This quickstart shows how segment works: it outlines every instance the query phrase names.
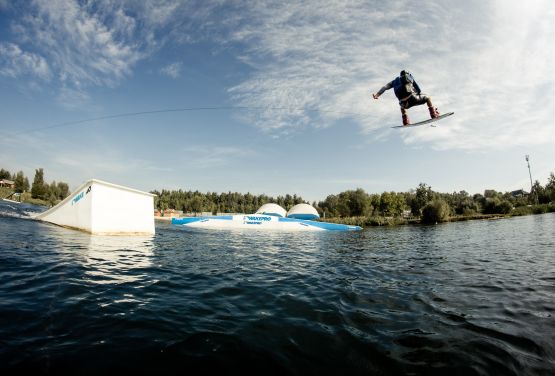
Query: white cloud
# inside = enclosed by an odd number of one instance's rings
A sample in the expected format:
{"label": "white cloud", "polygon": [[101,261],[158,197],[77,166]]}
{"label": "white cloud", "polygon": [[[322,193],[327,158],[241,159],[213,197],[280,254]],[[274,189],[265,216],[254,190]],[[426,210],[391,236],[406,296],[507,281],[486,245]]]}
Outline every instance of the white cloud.
{"label": "white cloud", "polygon": [[[514,145],[555,143],[555,129],[549,126],[555,103],[549,100],[555,92],[554,78],[549,73],[549,65],[555,58],[555,6],[552,2],[539,0],[526,3],[511,1],[461,3],[453,1],[443,2],[349,2],[325,3],[310,1],[278,3],[252,3],[232,35],[233,40],[249,45],[242,59],[253,68],[253,76],[229,90],[231,96],[242,105],[269,109],[248,120],[264,130],[289,133],[299,127],[328,125],[349,117],[359,124],[362,132],[372,138],[401,137],[410,145],[428,143],[437,149],[501,149]],[[370,95],[394,77],[403,67],[412,71],[425,92],[430,94],[441,111],[455,111],[455,115],[436,129],[425,128],[401,134],[392,132],[388,126],[400,124],[400,114],[395,97],[391,91],[375,102]],[[427,110],[424,106],[411,109],[410,114],[414,121],[428,118]],[[276,107],[319,109],[320,113],[316,117],[308,111],[287,112],[270,110]],[[346,116],[342,113],[361,113],[369,116]]]}
{"label": "white cloud", "polygon": [[24,51],[17,45],[12,43],[0,43],[0,75],[7,76],[14,78],[23,75],[30,75],[38,77],[44,80],[49,80],[51,76],[51,71],[45,59],[40,55]]}
{"label": "white cloud", "polygon": [[178,10],[179,6],[184,3],[183,1],[163,0],[158,0],[154,1],[147,1],[143,2],[143,7],[142,12],[144,12],[145,19],[149,24],[154,25],[159,25],[164,24],[170,22],[175,15]]}
{"label": "white cloud", "polygon": [[[211,9],[220,5],[220,2],[193,4],[180,0],[151,0],[135,2],[115,2],[111,0],[100,0],[93,2],[83,2],[75,0],[34,0],[12,11],[14,16],[10,23],[12,42],[3,44],[0,60],[0,75],[15,77],[31,73],[52,79],[51,85],[63,92],[57,97],[64,97],[63,91],[74,90],[86,96],[91,88],[101,86],[113,87],[130,77],[139,62],[151,56],[169,43],[173,44],[197,39],[191,35],[203,36],[204,22],[211,14]],[[176,63],[166,68],[161,72],[175,78],[180,74],[181,64]],[[17,51],[19,61],[14,59]]]}
{"label": "white cloud", "polygon": [[8,9],[8,8],[10,5],[11,4],[7,1],[9,0],[0,0],[0,10]]}
{"label": "white cloud", "polygon": [[[347,119],[358,124],[363,135],[375,141],[400,136],[409,145],[428,144],[437,149],[501,149],[513,145],[535,145],[555,142],[555,129],[549,126],[554,108],[555,83],[549,65],[555,58],[555,3],[546,0],[477,2],[441,1],[376,1],[324,2],[313,0],[278,2],[245,1],[241,2],[158,0],[122,3],[104,0],[89,3],[61,0],[35,0],[25,14],[11,25],[12,34],[18,35],[17,43],[2,43],[0,58],[0,75],[12,77],[28,74],[58,82],[59,98],[87,99],[87,90],[92,86],[114,86],[132,75],[137,64],[166,45],[205,39],[230,48],[250,69],[248,78],[228,89],[235,105],[264,109],[256,112],[243,112],[246,121],[274,135],[289,135],[304,127],[325,127]],[[401,123],[396,98],[390,90],[376,102],[370,95],[405,68],[411,70],[426,93],[430,94],[441,111],[454,111],[455,115],[434,129],[424,128],[408,132],[394,132],[388,127]],[[158,71],[175,79],[181,75],[182,63],[172,63]],[[409,110],[413,122],[427,117],[427,109],[422,106]]]}
{"label": "white cloud", "polygon": [[182,63],[180,62],[176,62],[171,64],[170,64],[160,69],[160,73],[167,76],[175,79],[181,76]]}
{"label": "white cloud", "polygon": [[158,50],[165,42],[161,30],[167,28],[170,17],[178,18],[174,11],[185,3],[177,1],[152,1],[124,3],[113,2],[109,0],[84,3],[73,0],[33,0],[12,22],[10,27],[15,43],[2,44],[0,73],[6,76],[17,77],[31,72],[42,78],[52,77],[62,90],[75,90],[83,92],[93,86],[114,86],[130,76],[138,62]]}
{"label": "white cloud", "polygon": [[[466,45],[468,51],[444,59],[443,67],[458,69],[460,78],[454,82],[452,92],[445,96],[446,102],[457,114],[441,132],[421,132],[408,136],[406,141],[410,143],[429,141],[438,149],[502,149],[517,145],[537,145],[555,142],[555,130],[549,126],[550,114],[555,109],[552,103],[545,100],[554,94],[555,79],[548,74],[549,64],[555,57],[555,31],[553,27],[555,19],[555,8],[550,2],[536,1],[525,4],[501,1],[492,3],[486,22],[490,29],[476,34]],[[442,67],[441,71],[453,71]]]}
{"label": "white cloud", "polygon": [[407,16],[405,29],[395,29],[387,27],[391,21],[403,17],[407,11],[400,7],[363,2],[337,3],[303,2],[278,4],[255,4],[251,13],[245,16],[244,24],[233,35],[234,39],[250,45],[244,60],[255,69],[255,74],[248,80],[231,89],[230,93],[239,102],[248,106],[304,108],[319,109],[320,113],[316,117],[306,112],[301,115],[270,111],[254,122],[262,128],[279,129],[315,124],[327,126],[343,116],[342,112],[356,112],[369,114],[370,79],[383,73],[383,63],[390,63],[393,55],[397,58],[406,58],[402,43],[395,43],[394,35],[401,41],[409,35],[408,30],[415,23]]}
{"label": "white cloud", "polygon": [[64,86],[59,89],[57,99],[60,104],[67,109],[73,110],[84,107],[88,102],[90,98],[87,92],[83,90],[79,89],[75,89],[71,87]]}
{"label": "white cloud", "polygon": [[133,23],[121,13],[121,9],[104,9],[104,11],[114,11],[113,21],[108,22],[102,11],[102,4],[99,3],[99,9],[94,12],[86,6],[80,6],[77,2],[57,0],[49,1],[37,0],[34,4],[36,8],[36,14],[24,16],[22,24],[27,33],[27,40],[33,41],[34,47],[42,51],[48,58],[55,70],[60,81],[65,84],[77,88],[86,87],[90,85],[113,85],[119,80],[131,73],[131,68],[142,57],[142,53],[138,46],[125,38],[133,27]]}

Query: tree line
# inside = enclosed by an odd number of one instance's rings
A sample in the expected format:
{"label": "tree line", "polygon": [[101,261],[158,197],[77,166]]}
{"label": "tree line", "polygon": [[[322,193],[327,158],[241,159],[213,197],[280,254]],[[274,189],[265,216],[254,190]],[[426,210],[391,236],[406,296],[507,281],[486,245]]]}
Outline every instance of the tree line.
{"label": "tree line", "polygon": [[163,190],[160,192],[155,190],[150,192],[155,195],[155,207],[160,210],[172,209],[184,211],[184,213],[196,213],[209,212],[214,214],[219,213],[253,213],[262,205],[268,203],[276,203],[288,210],[293,206],[300,203],[307,203],[300,196],[287,194],[276,198],[264,194],[256,195],[249,193],[244,194],[236,192],[218,193],[213,192],[203,193],[195,191],[172,190],[174,191]]}
{"label": "tree line", "polygon": [[14,192],[21,193],[30,192],[32,200],[33,199],[45,201],[52,205],[62,200],[69,195],[69,187],[67,183],[53,181],[49,184],[44,181],[44,172],[43,168],[36,169],[32,185],[29,184],[29,181],[22,171],[13,174],[2,168],[0,171],[0,179],[10,180],[14,182]]}
{"label": "tree line", "polygon": [[[438,222],[447,220],[453,216],[472,216],[486,214],[509,214],[519,207],[525,207],[531,204],[547,204],[555,201],[555,176],[552,172],[545,187],[536,181],[530,194],[520,191],[502,193],[494,190],[485,190],[483,194],[471,195],[465,191],[442,193],[434,191],[426,183],[420,183],[416,188],[406,192],[384,192],[380,194],[369,194],[362,189],[348,190],[335,195],[328,195],[325,200],[311,203],[323,218],[374,217],[399,218],[415,218],[424,222]],[[287,210],[299,203],[309,203],[299,196],[289,194],[275,198],[270,196],[227,192],[223,193],[175,190],[150,191],[155,195],[155,207],[160,210],[173,209],[189,213],[252,213],[265,203],[276,203]]]}
{"label": "tree line", "polygon": [[417,188],[408,192],[384,192],[380,194],[368,194],[363,189],[349,190],[336,195],[329,195],[324,201],[320,201],[315,207],[320,213],[330,217],[406,217],[410,216],[426,222],[438,222],[448,220],[452,215],[467,216],[473,216],[481,214],[512,214],[516,208],[527,207],[531,205],[536,205],[538,211],[555,211],[555,174],[551,173],[547,183],[544,187],[536,180],[529,195],[521,190],[503,193],[493,190],[485,190],[483,194],[470,195],[466,190],[450,193],[441,193],[433,191],[431,187],[424,183],[420,183]]}
{"label": "tree line", "polygon": [[[329,195],[322,201],[311,203],[323,218],[346,218],[350,217],[415,218],[424,222],[438,222],[447,220],[452,216],[470,216],[486,214],[509,214],[519,212],[527,214],[525,210],[519,208],[534,206],[536,211],[555,211],[555,175],[552,171],[546,185],[542,186],[537,179],[533,185],[530,193],[519,191],[502,193],[494,190],[485,190],[483,194],[471,195],[465,191],[442,193],[434,191],[426,183],[420,183],[416,188],[406,192],[384,192],[380,194],[369,194],[362,189],[348,190],[335,195]],[[249,193],[244,194],[236,192],[218,193],[212,192],[186,191],[180,190],[150,191],[155,195],[154,202],[155,208],[162,210],[171,209],[180,210],[186,213],[254,213],[262,204],[275,203],[288,210],[298,203],[309,203],[297,194],[273,197],[264,194],[256,195]],[[35,169],[35,174],[32,185],[22,171],[12,174],[4,169],[0,169],[0,179],[14,180],[15,192],[30,192],[32,198],[54,204],[69,195],[68,183],[53,181],[49,184],[45,182],[43,168]]]}

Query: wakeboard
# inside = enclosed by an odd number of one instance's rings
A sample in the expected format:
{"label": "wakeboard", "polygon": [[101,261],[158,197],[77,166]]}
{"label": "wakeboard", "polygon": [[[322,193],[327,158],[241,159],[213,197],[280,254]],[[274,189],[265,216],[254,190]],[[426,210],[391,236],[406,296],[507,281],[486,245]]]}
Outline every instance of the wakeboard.
{"label": "wakeboard", "polygon": [[454,114],[454,112],[449,112],[432,119],[428,119],[420,122],[414,123],[407,125],[394,126],[390,128],[406,128],[415,127],[428,124],[431,124]]}

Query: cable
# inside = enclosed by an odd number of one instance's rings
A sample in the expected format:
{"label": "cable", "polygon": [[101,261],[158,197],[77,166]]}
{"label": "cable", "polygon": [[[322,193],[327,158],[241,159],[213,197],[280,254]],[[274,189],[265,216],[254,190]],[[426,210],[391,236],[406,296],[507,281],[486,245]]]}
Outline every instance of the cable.
{"label": "cable", "polygon": [[62,127],[109,119],[144,115],[151,114],[175,112],[198,111],[220,111],[243,110],[262,110],[285,111],[304,111],[309,112],[332,113],[350,116],[369,116],[372,114],[364,114],[339,111],[314,109],[300,108],[272,107],[238,106],[218,106],[214,107],[192,107],[144,111],[107,115],[98,117],[66,122],[40,127],[23,130],[12,134],[14,136]]}

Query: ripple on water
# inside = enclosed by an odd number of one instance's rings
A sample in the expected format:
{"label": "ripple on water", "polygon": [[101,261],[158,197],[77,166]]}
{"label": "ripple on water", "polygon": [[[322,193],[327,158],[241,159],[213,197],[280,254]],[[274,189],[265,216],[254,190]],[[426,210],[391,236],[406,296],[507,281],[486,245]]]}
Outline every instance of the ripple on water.
{"label": "ripple on water", "polygon": [[438,374],[491,375],[555,374],[554,312],[555,214],[496,221],[481,221],[432,226],[409,226],[393,228],[371,228],[358,233],[316,234],[184,231],[168,224],[157,224],[156,236],[143,238],[95,237],[22,218],[0,216],[0,370],[50,373],[120,371],[159,374],[199,369],[206,373],[231,372],[290,374]]}

